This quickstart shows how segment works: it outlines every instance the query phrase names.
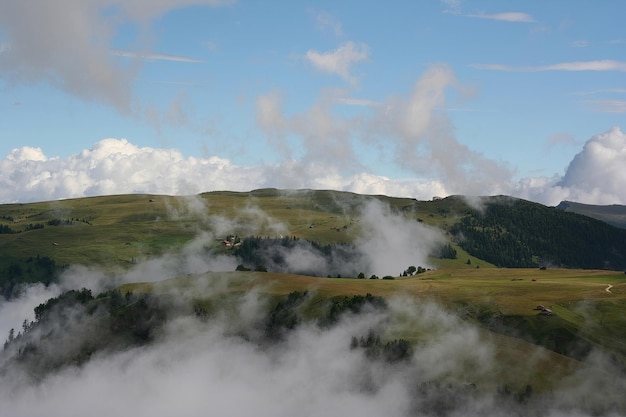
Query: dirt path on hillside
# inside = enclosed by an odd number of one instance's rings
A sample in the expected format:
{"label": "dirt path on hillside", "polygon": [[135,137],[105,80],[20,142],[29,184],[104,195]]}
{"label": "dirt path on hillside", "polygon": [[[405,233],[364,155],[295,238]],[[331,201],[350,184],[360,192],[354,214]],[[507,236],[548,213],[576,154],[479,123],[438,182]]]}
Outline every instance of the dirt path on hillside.
{"label": "dirt path on hillside", "polygon": [[611,290],[611,288],[614,286],[610,284],[609,283],[605,290],[608,293],[612,293]]}

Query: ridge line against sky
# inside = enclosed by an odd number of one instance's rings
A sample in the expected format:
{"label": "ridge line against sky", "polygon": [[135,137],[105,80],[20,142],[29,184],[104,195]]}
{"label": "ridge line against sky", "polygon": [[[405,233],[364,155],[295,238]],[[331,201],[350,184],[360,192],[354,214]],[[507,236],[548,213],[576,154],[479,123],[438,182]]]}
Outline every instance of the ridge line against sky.
{"label": "ridge line against sky", "polygon": [[466,194],[474,195],[509,194],[552,205],[564,199],[597,204],[626,203],[626,137],[621,130],[626,112],[626,33],[620,20],[621,3],[614,0],[597,5],[565,1],[519,4],[514,2],[449,0],[420,2],[399,1],[389,6],[370,1],[288,3],[271,8],[261,1],[165,0],[156,3],[145,0],[60,0],[56,2],[0,2],[0,188],[0,202],[20,202],[127,192],[186,194],[220,189],[245,190],[263,187],[292,188],[324,188],[430,199],[433,195]]}

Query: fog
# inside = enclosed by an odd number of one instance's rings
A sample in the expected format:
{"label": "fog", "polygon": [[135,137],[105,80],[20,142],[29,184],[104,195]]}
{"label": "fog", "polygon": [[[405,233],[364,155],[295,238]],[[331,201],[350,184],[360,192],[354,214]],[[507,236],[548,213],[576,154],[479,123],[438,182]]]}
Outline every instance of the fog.
{"label": "fog", "polygon": [[[205,230],[179,253],[141,262],[128,270],[105,273],[94,268],[76,266],[67,271],[57,285],[46,288],[37,285],[24,290],[20,299],[0,303],[3,331],[33,317],[31,310],[46,299],[70,288],[90,287],[96,293],[125,282],[157,281],[185,275],[186,285],[159,291],[152,303],[167,313],[146,344],[109,345],[81,361],[56,362],[101,336],[102,312],[91,313],[82,304],[60,311],[13,342],[0,353],[0,414],[4,416],[100,416],[121,415],[144,416],[265,416],[374,415],[397,416],[482,416],[539,414],[546,416],[624,415],[626,408],[624,375],[601,351],[593,351],[585,364],[580,364],[550,392],[522,398],[523,387],[511,387],[512,394],[503,396],[501,376],[516,372],[498,361],[498,345],[490,334],[428,299],[388,298],[386,308],[365,307],[359,314],[346,312],[330,325],[304,319],[292,329],[283,329],[280,338],[269,340],[262,333],[273,302],[260,286],[239,294],[225,294],[231,276],[218,271],[233,271],[236,259],[207,253],[203,248],[215,236],[211,228],[222,231],[247,224],[242,213],[241,222],[211,216],[210,209],[194,198],[170,211],[172,216],[206,213],[200,221]],[[386,206],[375,203],[366,205],[358,218],[359,236],[354,250],[376,273],[397,273],[408,265],[424,261],[429,249],[441,238],[434,232],[391,212]],[[392,362],[369,356],[366,349],[352,346],[353,338],[366,338],[371,331],[388,341],[402,335],[411,335],[412,353],[402,361]],[[58,365],[37,374],[21,356],[31,342],[39,346],[37,360],[47,359]],[[206,317],[194,314],[191,305],[197,298],[210,299],[216,308]],[[262,224],[272,218],[252,206],[244,209]],[[306,253],[290,252],[293,262],[308,262]],[[533,357],[522,357],[529,367],[533,366]],[[312,288],[305,304],[316,294]],[[289,225],[276,226],[288,231]]]}
{"label": "fog", "polygon": [[[390,300],[389,309],[382,311],[371,310],[357,315],[346,314],[336,325],[326,328],[307,322],[288,333],[283,341],[267,345],[241,335],[253,335],[267,302],[260,293],[253,291],[238,298],[233,309],[203,321],[191,315],[172,315],[150,344],[117,351],[101,351],[80,366],[68,365],[34,381],[17,362],[2,368],[0,398],[3,416],[65,416],[90,415],[183,416],[222,415],[226,416],[359,415],[417,416],[444,415],[524,415],[536,411],[548,416],[573,415],[620,415],[624,410],[623,390],[625,386],[623,376],[610,367],[602,355],[596,354],[589,365],[567,379],[548,396],[538,396],[526,403],[498,396],[495,375],[502,370],[496,360],[494,343],[478,329],[430,302],[401,299]],[[363,337],[371,328],[384,333],[407,324],[407,318],[419,337],[411,357],[400,364],[369,359],[361,350],[350,348],[350,337]],[[84,315],[74,314],[70,318],[57,342],[65,351],[91,335],[88,329],[90,324]],[[178,291],[179,302],[190,293]]]}
{"label": "fog", "polygon": [[[351,222],[348,232],[353,238],[353,243],[349,245],[337,245],[332,248],[330,255],[325,254],[310,242],[302,240],[292,243],[288,246],[274,245],[261,252],[263,265],[271,272],[298,273],[317,276],[332,276],[355,277],[362,272],[368,277],[375,275],[381,277],[387,275],[398,276],[409,266],[430,267],[428,257],[437,246],[445,241],[439,230],[425,225],[398,213],[393,213],[389,207],[377,200],[371,200],[363,204],[355,218]],[[283,225],[283,232],[288,236],[287,225]],[[338,206],[347,204],[345,202],[337,201]]]}

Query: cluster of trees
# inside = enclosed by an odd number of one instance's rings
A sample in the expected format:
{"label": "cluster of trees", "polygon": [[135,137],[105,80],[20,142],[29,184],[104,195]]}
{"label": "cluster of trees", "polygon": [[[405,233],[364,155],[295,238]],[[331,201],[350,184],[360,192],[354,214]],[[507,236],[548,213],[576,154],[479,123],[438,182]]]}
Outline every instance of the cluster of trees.
{"label": "cluster of trees", "polygon": [[394,363],[410,359],[413,352],[412,346],[406,339],[394,339],[383,344],[380,336],[371,329],[370,329],[367,336],[358,338],[354,335],[351,340],[350,347],[352,350],[359,349],[363,349],[367,357],[371,359],[381,359],[389,363]]}
{"label": "cluster of trees", "polygon": [[[84,219],[73,219],[52,219],[46,222],[46,225],[51,226],[59,226],[72,225],[74,221],[78,221],[83,222],[87,224],[91,224],[88,220]],[[22,232],[20,230],[16,230],[7,225],[0,225],[0,234],[13,234]],[[42,223],[30,223],[25,226],[24,230],[28,231],[44,229],[45,225]],[[13,218],[9,216],[4,216],[1,218],[13,220]]]}
{"label": "cluster of trees", "polygon": [[[256,236],[243,239],[238,246],[234,248],[233,254],[242,261],[237,270],[248,270],[277,271],[316,276],[331,276],[324,271],[306,269],[301,270],[289,265],[285,257],[287,253],[296,248],[302,249],[325,259],[325,265],[345,265],[347,260],[351,260],[354,256],[355,250],[353,245],[345,244],[332,244],[323,245],[316,242],[292,236],[279,238],[261,237]],[[331,275],[341,277],[341,273],[346,271],[338,271]],[[351,275],[357,273],[353,271]]]}
{"label": "cluster of trees", "polygon": [[457,239],[458,244],[470,254],[501,267],[536,267],[547,264],[572,268],[613,269],[624,269],[626,265],[626,230],[619,229],[597,220],[522,200],[506,200],[492,199],[486,203],[482,211],[468,210],[466,215],[449,230]]}
{"label": "cluster of trees", "polygon": [[40,282],[47,286],[58,279],[60,273],[68,265],[58,266],[54,260],[46,256],[37,255],[36,257],[30,257],[24,260],[16,260],[9,263],[0,273],[0,295],[7,299],[11,299],[19,295],[23,284],[34,283]]}
{"label": "cluster of trees", "polygon": [[26,226],[25,231],[29,231],[33,230],[44,229],[44,224],[42,223],[31,223]]}
{"label": "cluster of trees", "polygon": [[359,314],[367,309],[384,310],[387,308],[387,304],[384,298],[367,293],[365,296],[361,295],[334,297],[328,300],[328,307],[320,322],[323,325],[330,325],[336,323],[344,313]]}
{"label": "cluster of trees", "polygon": [[429,270],[420,266],[416,267],[412,265],[407,268],[407,269],[403,271],[401,275],[405,277],[407,276],[411,276],[424,273],[425,272]]}
{"label": "cluster of trees", "polygon": [[[192,301],[190,310],[180,309],[178,302],[174,308],[164,296],[121,292],[117,289],[95,295],[88,289],[68,291],[37,306],[34,311],[36,320],[29,322],[25,320],[20,332],[10,331],[1,354],[18,360],[28,369],[29,373],[37,377],[70,364],[79,365],[100,351],[126,349],[131,346],[142,345],[150,342],[168,318],[175,314],[194,314],[202,320],[210,320],[219,309],[232,307],[229,300],[223,304]],[[306,291],[295,291],[287,295],[274,297],[274,302],[269,304],[265,314],[259,315],[257,324],[239,330],[238,335],[254,343],[267,344],[281,343],[287,334],[305,321],[323,327],[333,327],[344,314],[360,314],[367,311],[386,310],[387,304],[383,298],[369,294],[363,295],[333,297],[321,303]],[[358,340],[353,348],[364,349],[367,356],[373,359],[383,359],[389,362],[395,362],[411,357],[411,345],[404,340],[382,341],[378,335],[369,335]]]}
{"label": "cluster of trees", "polygon": [[67,219],[61,220],[63,219],[52,219],[47,222],[47,225],[52,226],[71,225],[73,224],[73,220]]}
{"label": "cluster of trees", "polygon": [[12,234],[17,232],[15,231],[7,225],[0,225],[0,234]]}
{"label": "cluster of trees", "polygon": [[[34,310],[35,318],[33,322],[24,321],[22,331],[16,335],[12,328],[4,346],[4,353],[10,355],[27,367],[31,375],[41,376],[52,370],[71,364],[82,364],[93,354],[104,349],[122,349],[135,345],[141,345],[151,341],[155,333],[165,321],[167,311],[161,303],[157,302],[148,294],[121,293],[118,289],[107,291],[94,296],[89,289],[68,291],[37,306]],[[38,328],[42,331],[32,331]]]}
{"label": "cluster of trees", "polygon": [[[12,234],[19,233],[22,231],[18,230],[15,230],[10,227],[7,225],[0,225],[0,234]],[[45,228],[43,223],[30,223],[25,227],[25,231],[28,231],[41,229]]]}
{"label": "cluster of trees", "polygon": [[457,252],[449,243],[445,243],[440,245],[432,252],[430,256],[435,257],[441,259],[457,259]]}

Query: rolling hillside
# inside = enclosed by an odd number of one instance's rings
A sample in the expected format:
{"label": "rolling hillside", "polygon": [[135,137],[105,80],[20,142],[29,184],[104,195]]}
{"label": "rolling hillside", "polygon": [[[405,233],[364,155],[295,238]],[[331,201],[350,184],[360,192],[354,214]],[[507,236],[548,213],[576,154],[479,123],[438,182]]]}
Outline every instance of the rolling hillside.
{"label": "rolling hillside", "polygon": [[619,228],[626,229],[626,206],[622,205],[592,205],[566,201],[562,201],[556,208],[563,211],[576,213],[597,219]]}
{"label": "rolling hillside", "polygon": [[457,254],[456,259],[433,259],[431,264],[462,267],[468,263],[506,267],[530,267],[547,266],[623,270],[626,266],[626,231],[588,217],[509,197],[485,197],[468,200],[458,195],[435,201],[418,201],[413,199],[361,195],[336,191],[288,190],[265,189],[248,192],[214,192],[188,197],[145,195],[127,195],[98,197],[26,204],[0,205],[0,271],[4,271],[4,278],[21,273],[26,281],[39,281],[42,269],[76,264],[126,267],[136,262],[179,249],[197,237],[200,232],[209,233],[213,239],[207,250],[220,250],[221,242],[230,235],[240,238],[255,236],[278,238],[288,236],[324,245],[350,244],[359,239],[359,217],[364,206],[373,201],[382,202],[392,212],[423,225],[440,230]]}
{"label": "rolling hillside", "polygon": [[[566,382],[577,389],[598,365],[602,375],[620,375],[626,367],[626,341],[621,330],[626,326],[626,276],[623,272],[626,231],[589,217],[505,196],[470,198],[456,196],[430,201],[329,191],[263,189],[249,192],[212,192],[196,196],[126,195],[0,206],[0,287],[5,299],[19,299],[23,283],[59,281],[64,270],[76,264],[89,267],[73,271],[74,288],[35,306],[35,321],[25,320],[21,332],[11,331],[0,359],[0,374],[8,374],[14,365],[23,367],[31,378],[41,378],[116,352],[141,352],[137,347],[162,345],[164,338],[173,337],[173,348],[209,329],[225,343],[236,343],[238,348],[262,352],[280,351],[299,338],[316,341],[318,353],[334,342],[344,355],[363,355],[368,366],[399,371],[410,361],[432,371],[432,363],[455,363],[427,377],[417,371],[419,388],[440,399],[488,396],[504,404],[521,404],[525,414],[551,398]],[[626,404],[622,401],[594,401],[590,412],[626,411]],[[99,280],[100,294],[79,287],[86,278]],[[526,410],[534,391],[539,402]]]}

